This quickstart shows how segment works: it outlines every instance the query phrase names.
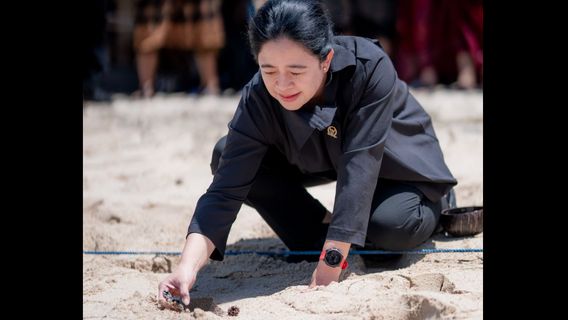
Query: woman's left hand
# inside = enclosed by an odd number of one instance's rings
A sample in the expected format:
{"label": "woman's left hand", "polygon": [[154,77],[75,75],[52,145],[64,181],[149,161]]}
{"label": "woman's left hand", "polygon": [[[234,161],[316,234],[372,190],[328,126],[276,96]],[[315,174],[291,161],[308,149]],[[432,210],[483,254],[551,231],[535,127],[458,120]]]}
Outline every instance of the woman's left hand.
{"label": "woman's left hand", "polygon": [[[311,282],[309,286],[310,289],[316,286],[321,285],[326,286],[334,281],[339,282],[339,279],[342,269],[341,267],[331,267],[326,264],[323,260],[320,260],[316,268],[313,273]],[[343,259],[346,259],[350,249],[351,243],[344,242],[333,240],[326,240],[323,247],[322,252],[324,252],[330,248],[336,248],[340,250],[344,256]]]}
{"label": "woman's left hand", "polygon": [[319,261],[317,266],[313,273],[311,282],[309,286],[310,289],[316,286],[321,285],[326,286],[334,281],[338,282],[342,269],[339,267],[333,268],[326,265],[323,261]]}

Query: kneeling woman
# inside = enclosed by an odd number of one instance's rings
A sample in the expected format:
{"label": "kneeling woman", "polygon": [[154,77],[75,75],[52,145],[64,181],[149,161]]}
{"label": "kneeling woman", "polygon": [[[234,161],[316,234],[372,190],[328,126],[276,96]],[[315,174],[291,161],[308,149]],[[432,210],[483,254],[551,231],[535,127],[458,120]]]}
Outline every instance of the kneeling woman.
{"label": "kneeling woman", "polygon": [[[311,286],[328,284],[338,280],[350,247],[396,250],[410,249],[419,245],[431,237],[437,226],[441,209],[446,206],[446,196],[457,182],[446,165],[430,117],[410,93],[406,84],[398,79],[392,63],[378,43],[369,39],[350,36],[333,36],[329,18],[315,1],[284,0],[269,1],[259,9],[249,25],[249,41],[260,70],[242,90],[242,97],[229,127],[229,134],[215,146],[212,164],[214,178],[206,193],[199,199],[191,222],[181,260],[176,270],[160,283],[159,290],[181,295],[185,302],[189,302],[188,292],[194,283],[198,272],[208,259],[222,260],[229,231],[243,202],[255,208],[290,250],[322,250],[323,254],[313,274]],[[305,187],[337,180],[335,200],[332,214],[306,191]]]}

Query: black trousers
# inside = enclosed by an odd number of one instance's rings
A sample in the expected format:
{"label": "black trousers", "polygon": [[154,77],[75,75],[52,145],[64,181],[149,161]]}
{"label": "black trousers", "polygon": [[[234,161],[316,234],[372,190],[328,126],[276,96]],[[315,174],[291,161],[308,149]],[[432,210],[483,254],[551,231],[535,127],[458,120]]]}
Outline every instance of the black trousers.
{"label": "black trousers", "polygon": [[[290,250],[321,250],[325,240],[329,224],[321,223],[328,210],[308,193],[306,187],[334,182],[334,171],[315,175],[302,173],[297,166],[290,164],[282,153],[271,147],[265,155],[245,203],[257,210],[262,217]],[[425,197],[419,189],[411,185],[391,180],[379,179],[373,198],[365,245],[364,249],[401,250],[414,248],[429,239],[436,229],[442,208],[442,201],[434,203]],[[217,169],[220,156],[225,145],[226,137],[222,137],[214,148],[211,165],[213,175]]]}

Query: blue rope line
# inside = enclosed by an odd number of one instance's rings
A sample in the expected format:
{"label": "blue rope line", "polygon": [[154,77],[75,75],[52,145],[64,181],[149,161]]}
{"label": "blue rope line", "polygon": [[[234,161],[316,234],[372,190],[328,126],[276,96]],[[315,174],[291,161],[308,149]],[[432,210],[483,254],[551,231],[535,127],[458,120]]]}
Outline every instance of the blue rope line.
{"label": "blue rope line", "polygon": [[[350,250],[350,254],[360,255],[371,254],[418,254],[441,253],[452,253],[475,252],[483,252],[483,248],[473,248],[469,249],[461,248],[456,249],[431,249],[409,250],[390,251],[382,250]],[[310,255],[319,255],[322,251],[267,251],[245,250],[227,250],[224,255],[233,255],[252,254],[272,256]],[[83,254],[92,255],[180,255],[180,252],[162,251],[87,251],[83,250]]]}

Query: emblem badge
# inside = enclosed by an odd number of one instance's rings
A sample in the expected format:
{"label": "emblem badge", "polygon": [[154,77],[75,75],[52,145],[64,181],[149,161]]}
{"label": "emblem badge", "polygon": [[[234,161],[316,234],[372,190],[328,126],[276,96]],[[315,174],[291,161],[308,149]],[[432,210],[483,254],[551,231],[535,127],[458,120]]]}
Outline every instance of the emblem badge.
{"label": "emblem badge", "polygon": [[332,137],[337,139],[337,129],[333,126],[329,126],[327,129],[327,134]]}

